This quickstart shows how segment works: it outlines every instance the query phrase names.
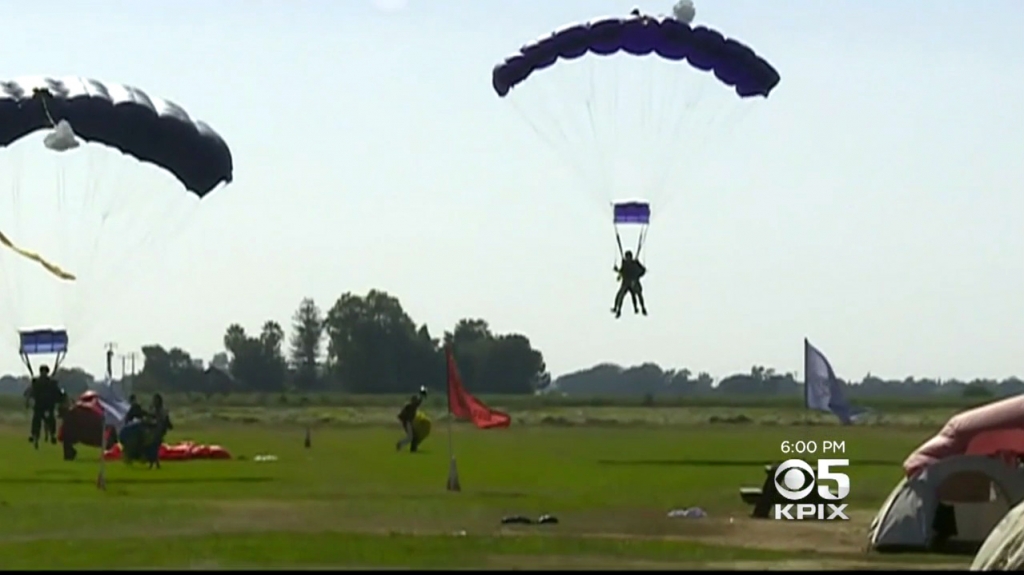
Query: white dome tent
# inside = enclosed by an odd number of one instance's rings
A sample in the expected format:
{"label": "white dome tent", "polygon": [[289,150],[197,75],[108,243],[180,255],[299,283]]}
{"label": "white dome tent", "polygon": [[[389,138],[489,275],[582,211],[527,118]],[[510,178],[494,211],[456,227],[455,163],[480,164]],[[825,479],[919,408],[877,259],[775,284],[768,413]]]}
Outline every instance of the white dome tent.
{"label": "white dome tent", "polygon": [[884,503],[869,528],[869,549],[876,551],[922,551],[932,549],[947,543],[976,548],[984,542],[997,523],[1005,517],[1011,508],[1024,501],[1024,473],[995,458],[977,455],[960,455],[946,458],[931,464],[912,477],[902,479]]}
{"label": "white dome tent", "polygon": [[1024,504],[1019,504],[1006,515],[992,531],[977,553],[970,569],[974,571],[995,571],[1024,570]]}

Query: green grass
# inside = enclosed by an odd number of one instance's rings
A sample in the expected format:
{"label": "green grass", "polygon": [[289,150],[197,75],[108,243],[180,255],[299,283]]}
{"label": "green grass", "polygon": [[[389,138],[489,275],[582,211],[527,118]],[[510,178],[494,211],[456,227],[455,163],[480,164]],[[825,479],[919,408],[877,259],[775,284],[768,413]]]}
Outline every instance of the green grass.
{"label": "green grass", "polygon": [[[513,410],[532,410],[548,408],[639,407],[670,408],[742,408],[803,410],[803,399],[801,395],[766,396],[756,395],[660,396],[612,397],[562,396],[551,394],[542,396],[524,395],[482,395],[481,400]],[[224,394],[186,393],[163,393],[169,405],[199,407],[254,407],[263,409],[325,407],[376,408],[395,409],[408,395],[361,395],[328,392],[318,393],[232,393]],[[964,398],[959,394],[913,397],[879,397],[853,398],[854,403],[880,411],[892,413],[910,413],[932,410],[955,411],[990,402],[992,398]],[[22,410],[25,402],[19,395],[0,395],[0,410]],[[427,403],[435,407],[444,406],[444,389],[434,389]]]}
{"label": "green grass", "polygon": [[[252,410],[253,423],[218,422],[192,414],[169,439],[221,444],[243,459],[233,461],[166,463],[160,471],[116,463],[108,464],[108,491],[96,490],[97,451],[81,447],[79,462],[64,462],[56,445],[32,451],[21,427],[0,428],[0,449],[5,465],[0,474],[0,564],[6,568],[301,567],[480,567],[705,565],[749,561],[785,561],[808,557],[801,549],[771,549],[745,544],[741,525],[729,527],[722,519],[750,514],[736,493],[740,485],[761,485],[764,464],[786,458],[779,446],[785,440],[844,441],[853,488],[850,500],[853,509],[874,510],[897,482],[903,457],[936,429],[917,427],[857,427],[766,425],[517,426],[507,430],[481,431],[456,424],[454,441],[463,492],[445,492],[448,458],[444,424],[439,423],[418,454],[394,452],[397,429],[371,425],[314,427],[312,449],[302,449],[303,429],[290,421],[317,418],[308,414],[282,419]],[[501,516],[512,514],[535,516],[546,513],[558,515],[561,524],[511,529],[500,526]],[[710,520],[673,520],[665,517],[669,509],[697,505],[709,511]],[[833,553],[833,559],[871,561],[851,551]],[[256,454],[275,454],[275,462],[253,462]]]}
{"label": "green grass", "polygon": [[379,536],[360,534],[319,533],[311,534],[273,533],[190,536],[155,541],[144,538],[126,538],[113,543],[84,540],[73,540],[57,543],[40,541],[15,545],[0,544],[0,560],[6,569],[36,569],[40,567],[39,555],[52,556],[45,566],[50,569],[71,569],[102,565],[108,568],[280,568],[326,567],[483,568],[506,563],[508,567],[531,564],[529,557],[560,557],[590,560],[594,563],[636,560],[672,562],[695,562],[786,559],[789,554],[747,549],[731,549],[686,542],[580,539],[568,540],[540,537],[472,537],[391,535]]}

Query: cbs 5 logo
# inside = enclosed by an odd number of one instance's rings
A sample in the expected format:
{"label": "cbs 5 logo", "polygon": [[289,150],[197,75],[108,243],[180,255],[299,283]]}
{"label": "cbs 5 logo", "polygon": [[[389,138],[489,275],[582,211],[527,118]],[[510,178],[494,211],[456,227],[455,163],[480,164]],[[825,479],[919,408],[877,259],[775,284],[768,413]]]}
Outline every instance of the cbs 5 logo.
{"label": "cbs 5 logo", "polygon": [[[850,479],[847,474],[833,471],[834,468],[849,466],[849,459],[821,459],[817,461],[817,471],[809,463],[799,459],[788,459],[778,466],[774,475],[774,481],[778,492],[786,499],[792,501],[799,501],[810,495],[817,485],[818,493],[822,499],[836,501],[842,500],[850,495]],[[834,481],[836,485],[836,493],[832,492],[827,485],[818,485],[816,481]]]}

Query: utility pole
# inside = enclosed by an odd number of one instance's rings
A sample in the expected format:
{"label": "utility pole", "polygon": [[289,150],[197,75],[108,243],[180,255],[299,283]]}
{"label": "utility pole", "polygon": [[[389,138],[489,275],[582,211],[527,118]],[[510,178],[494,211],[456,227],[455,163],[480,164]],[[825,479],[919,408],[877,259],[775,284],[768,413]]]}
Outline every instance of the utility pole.
{"label": "utility pole", "polygon": [[112,362],[115,350],[117,349],[117,342],[108,342],[104,345],[106,352],[106,370],[108,378],[113,379],[112,370]]}
{"label": "utility pole", "polygon": [[127,361],[127,356],[124,354],[120,354],[121,366],[121,377],[122,381],[125,378]]}
{"label": "utility pole", "polygon": [[129,353],[128,352],[127,357],[129,361],[130,369],[130,376],[128,390],[129,396],[134,389],[134,382],[136,374],[136,361],[137,353],[133,351]]}

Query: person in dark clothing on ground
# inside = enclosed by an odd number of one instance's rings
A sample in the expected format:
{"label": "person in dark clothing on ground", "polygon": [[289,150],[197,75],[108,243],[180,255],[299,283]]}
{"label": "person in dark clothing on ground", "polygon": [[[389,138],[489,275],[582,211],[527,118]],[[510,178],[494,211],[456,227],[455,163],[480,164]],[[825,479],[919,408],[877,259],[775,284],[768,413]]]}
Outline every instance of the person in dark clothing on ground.
{"label": "person in dark clothing on ground", "polygon": [[147,447],[147,458],[150,468],[154,467],[160,468],[159,459],[159,450],[162,443],[167,432],[173,429],[173,425],[171,422],[168,411],[164,407],[162,396],[158,393],[153,396],[151,410],[147,418],[151,433],[151,442]]}
{"label": "person in dark clothing on ground", "polygon": [[144,419],[147,415],[147,413],[138,401],[136,396],[133,393],[129,398],[130,407],[125,417],[125,423],[127,424],[135,421]]}
{"label": "person in dark clothing on ground", "polygon": [[398,416],[398,419],[401,424],[406,435],[396,443],[396,451],[401,451],[405,445],[410,445],[410,451],[416,451],[415,437],[414,433],[413,424],[416,414],[423,400],[423,394],[412,395],[410,399],[403,407]]}
{"label": "person in dark clothing on ground", "polygon": [[646,316],[647,312],[644,302],[640,280],[646,273],[646,269],[640,261],[634,258],[632,251],[626,251],[621,265],[614,268],[620,279],[620,286],[615,298],[612,311],[618,319],[621,315],[621,309],[625,295],[630,294],[635,313],[641,313]]}
{"label": "person in dark clothing on ground", "polygon": [[55,410],[61,400],[62,392],[57,381],[49,376],[49,368],[44,365],[39,368],[39,375],[32,378],[30,385],[25,394],[27,403],[31,402],[33,413],[31,424],[31,433],[29,440],[38,449],[40,431],[44,423],[46,435],[52,443],[56,444],[56,423]]}
{"label": "person in dark clothing on ground", "polygon": [[67,408],[68,397],[65,390],[56,384],[53,389],[54,394],[52,406],[44,413],[44,440],[48,440],[53,444],[57,444],[57,421],[58,417],[62,417]]}

